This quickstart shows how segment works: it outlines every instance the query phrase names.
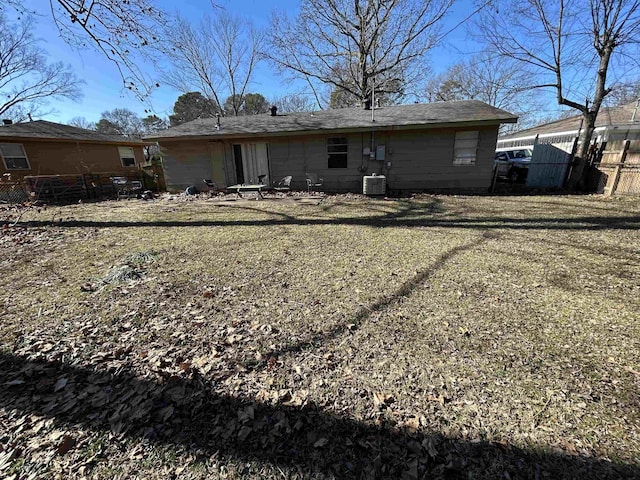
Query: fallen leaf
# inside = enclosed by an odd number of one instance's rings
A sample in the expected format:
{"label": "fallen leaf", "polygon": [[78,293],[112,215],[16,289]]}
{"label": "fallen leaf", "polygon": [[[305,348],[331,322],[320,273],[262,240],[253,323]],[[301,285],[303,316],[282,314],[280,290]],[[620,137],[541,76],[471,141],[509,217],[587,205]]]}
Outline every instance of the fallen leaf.
{"label": "fallen leaf", "polygon": [[431,458],[435,458],[438,454],[438,452],[436,448],[432,439],[427,439],[423,440],[422,445],[427,451],[427,452]]}
{"label": "fallen leaf", "polygon": [[60,455],[64,455],[74,447],[76,443],[76,441],[73,437],[66,435],[65,435],[60,443],[58,444],[57,449],[57,453]]}
{"label": "fallen leaf", "polygon": [[404,422],[404,426],[412,433],[415,433],[420,427],[420,420],[419,418],[414,416],[410,418]]}
{"label": "fallen leaf", "polygon": [[324,438],[321,438],[314,443],[314,448],[319,448],[323,447],[328,443],[328,439]]}
{"label": "fallen leaf", "polygon": [[16,379],[5,383],[5,385],[12,386],[20,385],[25,383],[25,381],[21,379]]}
{"label": "fallen leaf", "polygon": [[58,379],[54,386],[54,392],[57,392],[64,389],[66,386],[68,382],[69,381],[65,378],[62,378]]}
{"label": "fallen leaf", "polygon": [[396,401],[392,395],[381,392],[373,392],[374,401],[374,405],[379,409],[388,408],[390,404],[394,403]]}
{"label": "fallen leaf", "polygon": [[244,441],[252,431],[251,427],[245,426],[243,426],[238,433],[238,438],[240,441]]}
{"label": "fallen leaf", "polygon": [[625,370],[630,373],[634,374],[635,375],[639,375],[640,377],[640,371],[638,371],[629,366],[625,366],[624,369]]}
{"label": "fallen leaf", "polygon": [[163,422],[165,422],[173,415],[174,411],[174,407],[170,405],[166,407],[161,409],[158,413],[160,417],[161,417]]}

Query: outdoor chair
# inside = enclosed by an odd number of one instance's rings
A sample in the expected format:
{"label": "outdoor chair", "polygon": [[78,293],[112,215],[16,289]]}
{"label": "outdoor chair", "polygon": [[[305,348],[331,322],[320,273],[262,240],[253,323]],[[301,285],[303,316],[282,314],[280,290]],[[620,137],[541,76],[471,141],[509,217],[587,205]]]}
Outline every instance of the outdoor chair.
{"label": "outdoor chair", "polygon": [[291,190],[291,186],[292,176],[286,176],[274,184],[273,189],[274,190],[278,192],[287,192]]}
{"label": "outdoor chair", "polygon": [[203,181],[208,188],[209,189],[209,193],[213,193],[219,191],[219,189],[217,185],[214,181],[213,179],[203,179]]}
{"label": "outdoor chair", "polygon": [[143,186],[141,181],[133,180],[135,181],[130,181],[125,177],[121,177],[112,177],[110,178],[118,199],[123,198],[128,198],[135,197],[141,194]]}
{"label": "outdoor chair", "polygon": [[314,191],[322,188],[324,181],[322,178],[318,178],[318,175],[315,173],[306,173],[306,179],[308,190],[309,193],[313,188]]}

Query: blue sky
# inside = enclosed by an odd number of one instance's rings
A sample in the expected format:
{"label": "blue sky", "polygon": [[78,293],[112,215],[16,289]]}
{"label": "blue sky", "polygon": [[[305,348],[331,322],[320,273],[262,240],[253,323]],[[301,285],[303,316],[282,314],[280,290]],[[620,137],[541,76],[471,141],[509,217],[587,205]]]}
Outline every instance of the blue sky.
{"label": "blue sky", "polygon": [[[127,90],[123,90],[121,78],[115,65],[93,50],[78,50],[71,47],[62,40],[50,17],[49,2],[42,0],[24,0],[24,5],[42,13],[37,20],[36,36],[41,40],[41,45],[48,53],[52,61],[62,61],[71,65],[78,76],[86,82],[82,88],[84,95],[80,101],[52,100],[44,110],[52,112],[42,118],[52,121],[65,122],[79,115],[90,121],[99,121],[101,112],[118,107],[128,108],[145,117],[151,112],[165,118],[171,113],[174,102],[181,93],[170,87],[162,87],[153,93],[147,104],[140,101]],[[275,8],[292,13],[297,11],[299,0],[238,0],[234,1],[216,0],[217,4],[233,13],[250,18],[257,27],[267,27],[270,13]],[[439,73],[456,61],[460,60],[468,53],[473,53],[475,45],[466,38],[464,27],[459,27],[450,34],[442,45],[432,51],[429,57],[433,70]],[[267,64],[262,64],[256,71],[255,80],[248,91],[262,93],[267,99],[297,92],[295,85],[283,84]],[[178,3],[170,0],[159,0],[159,6],[168,11],[172,11],[179,7],[179,11],[182,16],[198,21],[203,12],[211,10],[211,0],[182,0]],[[446,23],[446,29],[452,28],[473,9],[473,0],[457,0]],[[5,10],[10,18],[15,15],[15,11]],[[153,67],[149,65],[144,67],[153,73]]]}

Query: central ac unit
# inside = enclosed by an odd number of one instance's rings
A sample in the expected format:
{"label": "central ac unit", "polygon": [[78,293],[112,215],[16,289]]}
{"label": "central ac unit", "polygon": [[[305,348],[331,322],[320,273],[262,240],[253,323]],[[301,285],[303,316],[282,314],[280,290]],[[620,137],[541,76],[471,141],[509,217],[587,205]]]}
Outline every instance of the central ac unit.
{"label": "central ac unit", "polygon": [[380,175],[375,175],[368,176],[363,176],[363,194],[372,196],[377,195],[384,195],[386,188],[386,180],[385,176]]}

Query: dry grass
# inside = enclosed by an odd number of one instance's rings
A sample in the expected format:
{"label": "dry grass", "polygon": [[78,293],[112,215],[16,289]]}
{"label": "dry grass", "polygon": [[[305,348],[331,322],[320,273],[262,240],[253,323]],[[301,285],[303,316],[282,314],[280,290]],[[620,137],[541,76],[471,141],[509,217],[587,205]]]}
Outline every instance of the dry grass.
{"label": "dry grass", "polygon": [[56,207],[25,213],[16,226],[5,228],[0,236],[3,321],[0,327],[0,478],[47,478],[170,478],[519,478],[632,477],[640,474],[640,322],[640,204],[637,200],[590,197],[468,197],[428,196],[398,200],[375,200],[338,195],[319,201],[130,201]]}

